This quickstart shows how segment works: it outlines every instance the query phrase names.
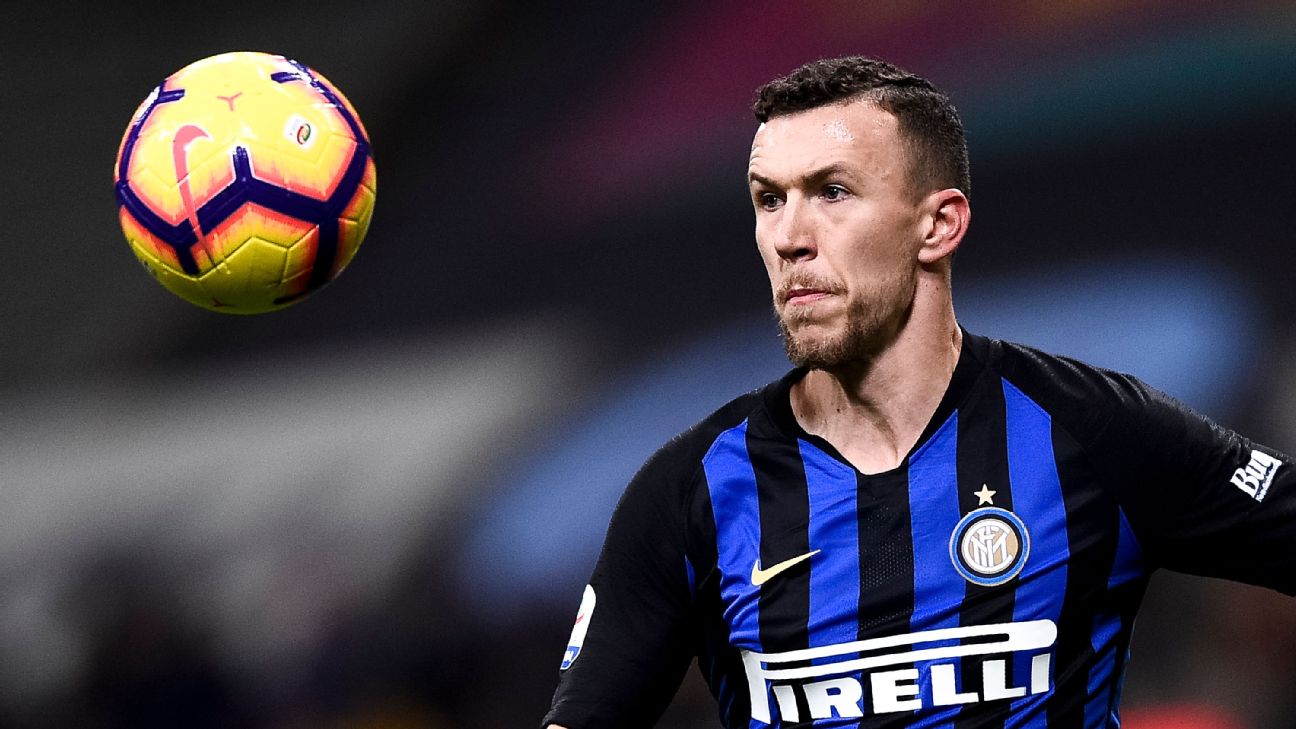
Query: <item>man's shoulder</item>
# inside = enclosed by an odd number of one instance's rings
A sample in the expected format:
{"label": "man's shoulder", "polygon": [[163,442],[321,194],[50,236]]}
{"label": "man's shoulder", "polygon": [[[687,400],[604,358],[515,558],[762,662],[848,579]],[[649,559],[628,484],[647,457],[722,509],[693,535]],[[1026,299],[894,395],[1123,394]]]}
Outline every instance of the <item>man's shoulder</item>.
{"label": "man's shoulder", "polygon": [[1181,403],[1130,374],[1092,364],[1077,358],[1051,353],[1029,345],[997,339],[985,339],[984,350],[989,364],[1006,383],[1020,391],[1068,429],[1081,433],[1102,430],[1115,418],[1135,417],[1153,407],[1167,405],[1177,410],[1186,409]]}
{"label": "man's shoulder", "polygon": [[1055,390],[1074,396],[1084,397],[1146,386],[1134,376],[1114,370],[1098,366],[1074,357],[1052,353],[1029,345],[1005,340],[987,339],[992,365],[1010,382],[1019,381],[1022,386],[1043,390]]}

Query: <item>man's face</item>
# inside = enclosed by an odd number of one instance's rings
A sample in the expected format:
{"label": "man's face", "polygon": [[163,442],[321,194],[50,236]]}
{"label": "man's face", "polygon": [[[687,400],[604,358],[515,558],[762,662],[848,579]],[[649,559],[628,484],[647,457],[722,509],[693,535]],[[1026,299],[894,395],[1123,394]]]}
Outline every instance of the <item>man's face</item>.
{"label": "man's face", "polygon": [[914,297],[922,238],[920,204],[908,181],[909,156],[900,135],[896,118],[868,101],[853,101],[777,117],[760,126],[754,138],[749,165],[749,183],[756,216],[756,240],[772,286],[774,308],[781,326],[788,355],[795,364],[831,370],[865,363],[883,350],[904,324]]}

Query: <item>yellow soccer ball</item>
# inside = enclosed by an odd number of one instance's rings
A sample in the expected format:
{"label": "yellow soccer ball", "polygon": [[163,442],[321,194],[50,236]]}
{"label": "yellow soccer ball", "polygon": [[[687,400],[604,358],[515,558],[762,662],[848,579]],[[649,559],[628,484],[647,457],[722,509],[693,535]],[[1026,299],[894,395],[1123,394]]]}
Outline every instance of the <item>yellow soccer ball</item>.
{"label": "yellow soccer ball", "polygon": [[153,90],[134,114],[120,145],[113,175],[121,226],[134,255],[163,286],[187,301],[218,312],[248,314],[272,311],[298,302],[336,277],[354,256],[369,227],[376,196],[376,173],[367,134],[351,103],[322,75],[294,60],[257,52],[234,52],[199,60],[169,77]]}

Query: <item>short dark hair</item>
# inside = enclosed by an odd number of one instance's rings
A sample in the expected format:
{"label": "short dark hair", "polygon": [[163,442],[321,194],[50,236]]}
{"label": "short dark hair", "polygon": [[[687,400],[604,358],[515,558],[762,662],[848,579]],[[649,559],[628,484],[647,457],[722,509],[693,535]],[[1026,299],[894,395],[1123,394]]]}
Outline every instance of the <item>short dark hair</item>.
{"label": "short dark hair", "polygon": [[759,88],[752,110],[758,120],[765,122],[773,118],[832,104],[860,99],[866,100],[895,116],[910,149],[910,183],[919,194],[954,186],[970,197],[970,169],[964,129],[960,117],[948,97],[927,80],[881,60],[860,56],[814,60]]}

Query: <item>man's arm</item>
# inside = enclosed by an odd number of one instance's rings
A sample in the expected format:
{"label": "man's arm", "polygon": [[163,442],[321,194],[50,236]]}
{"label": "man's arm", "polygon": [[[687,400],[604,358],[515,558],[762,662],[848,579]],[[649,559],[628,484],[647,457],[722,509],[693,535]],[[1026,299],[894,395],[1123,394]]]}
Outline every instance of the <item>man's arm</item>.
{"label": "man's arm", "polygon": [[585,593],[560,670],[559,684],[543,726],[583,729],[651,727],[676,692],[693,654],[692,586],[685,554],[685,506],[690,468],[669,445],[652,458],[630,483],[614,512],[598,562]]}
{"label": "man's arm", "polygon": [[1195,412],[1173,398],[1131,377],[1108,375],[1115,403],[1091,441],[1092,457],[1107,476],[1139,542],[1152,564],[1191,574],[1223,578],[1267,587],[1296,596],[1296,464],[1286,455],[1257,444]]}
{"label": "man's arm", "polygon": [[1145,568],[1163,567],[1181,572],[1245,582],[1296,595],[1296,464],[1289,457],[1257,444],[1207,418],[1134,377],[1009,343],[1000,343],[1005,377],[1043,407],[1058,427],[1085,452],[1089,464],[1127,520]]}

